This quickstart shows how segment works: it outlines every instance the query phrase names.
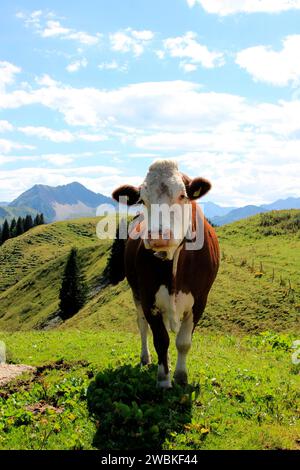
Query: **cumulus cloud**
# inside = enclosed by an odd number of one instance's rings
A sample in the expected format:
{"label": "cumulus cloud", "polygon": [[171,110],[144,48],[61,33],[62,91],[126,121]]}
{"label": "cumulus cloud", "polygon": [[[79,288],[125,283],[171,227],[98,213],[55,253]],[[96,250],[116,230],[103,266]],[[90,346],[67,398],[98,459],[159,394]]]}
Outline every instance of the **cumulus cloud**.
{"label": "cumulus cloud", "polygon": [[13,130],[13,125],[7,121],[5,120],[0,120],[0,132],[8,132]]}
{"label": "cumulus cloud", "polygon": [[141,182],[141,178],[137,176],[125,177],[121,170],[111,166],[99,165],[94,166],[80,167],[66,167],[54,168],[48,167],[38,168],[37,166],[23,167],[13,170],[2,170],[0,174],[0,200],[12,200],[32,186],[36,184],[44,184],[52,186],[62,185],[74,182],[76,180],[90,189],[96,192],[100,192],[107,195],[111,195],[112,191],[125,180],[130,184],[136,185]]}
{"label": "cumulus cloud", "polygon": [[185,72],[189,72],[193,71],[200,65],[205,68],[212,68],[224,65],[224,56],[221,52],[210,51],[207,46],[200,44],[197,40],[197,34],[193,32],[188,32],[182,36],[169,38],[163,41],[165,53],[166,52],[172,57],[181,59],[180,65],[184,70]]}
{"label": "cumulus cloud", "polygon": [[[295,99],[290,101],[282,100],[273,104],[265,102],[256,103],[235,94],[206,92],[197,84],[187,81],[150,82],[134,84],[111,90],[91,88],[78,88],[67,86],[48,77],[42,77],[34,89],[9,91],[2,95],[0,102],[3,106],[15,108],[31,104],[38,104],[62,115],[68,125],[78,127],[78,131],[67,130],[66,134],[52,134],[47,127],[30,132],[33,139],[39,133],[43,138],[62,139],[84,139],[90,141],[104,134],[118,141],[120,145],[129,144],[132,150],[136,147],[137,153],[179,158],[178,154],[185,155],[180,161],[185,168],[193,174],[199,174],[211,178],[216,189],[211,194],[216,202],[228,204],[271,201],[289,195],[299,195],[300,109],[300,99]],[[5,144],[8,150],[13,148]]]}
{"label": "cumulus cloud", "polygon": [[35,149],[35,146],[31,145],[23,144],[10,140],[6,139],[0,139],[0,153],[8,154],[9,153],[13,150],[28,149],[32,150]]}
{"label": "cumulus cloud", "polygon": [[193,7],[197,4],[201,5],[203,9],[209,13],[216,14],[223,16],[239,13],[277,13],[292,10],[300,10],[300,0],[186,0],[189,7]]}
{"label": "cumulus cloud", "polygon": [[142,30],[138,31],[131,28],[127,28],[127,29],[113,33],[111,33],[109,37],[110,39],[112,49],[117,52],[127,53],[130,52],[137,56],[142,55],[145,49],[154,37],[154,32],[147,30]]}
{"label": "cumulus cloud", "polygon": [[264,82],[279,86],[286,86],[291,83],[295,84],[299,83],[300,77],[300,63],[297,58],[299,54],[300,46],[300,35],[290,35],[285,38],[283,42],[283,46],[281,50],[277,51],[268,46],[256,46],[245,49],[239,52],[236,57],[236,62],[239,66],[247,71],[255,80]]}
{"label": "cumulus cloud", "polygon": [[27,126],[21,127],[18,130],[28,136],[32,136],[58,143],[67,142],[73,142],[74,138],[73,134],[67,130],[55,130],[41,126],[37,127],[31,126]]}
{"label": "cumulus cloud", "polygon": [[115,60],[113,60],[109,62],[103,62],[99,64],[98,65],[98,69],[101,70],[116,70],[120,72],[126,72],[128,69],[128,65],[126,64],[120,64]]}
{"label": "cumulus cloud", "polygon": [[84,58],[75,61],[67,65],[66,70],[71,73],[77,72],[78,70],[82,68],[86,68],[88,64],[88,61]]}
{"label": "cumulus cloud", "polygon": [[16,75],[21,72],[21,68],[9,62],[5,61],[0,61],[0,93],[4,90],[7,85],[10,85],[14,83]]}
{"label": "cumulus cloud", "polygon": [[55,143],[70,143],[76,140],[82,140],[92,142],[101,142],[108,139],[106,136],[98,134],[91,134],[83,132],[72,133],[68,130],[55,130],[50,128],[39,126],[26,126],[24,127],[19,127],[18,130],[28,136],[32,137],[36,137],[41,139],[45,139],[51,141]]}
{"label": "cumulus cloud", "polygon": [[23,21],[26,27],[31,27],[41,38],[57,38],[65,40],[73,40],[83,45],[90,46],[98,44],[102,35],[100,33],[92,34],[86,32],[63,26],[59,20],[53,12],[45,12],[41,10],[37,10],[27,14],[23,12],[18,12],[16,16]]}

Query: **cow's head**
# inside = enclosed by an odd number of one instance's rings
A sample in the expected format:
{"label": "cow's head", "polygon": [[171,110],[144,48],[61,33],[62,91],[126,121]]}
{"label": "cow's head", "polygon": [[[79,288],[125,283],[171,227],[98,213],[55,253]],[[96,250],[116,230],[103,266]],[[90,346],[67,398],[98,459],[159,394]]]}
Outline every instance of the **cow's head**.
{"label": "cow's head", "polygon": [[[140,187],[125,185],[118,188],[113,192],[113,197],[117,202],[121,196],[127,198],[127,205],[143,204],[145,211],[145,219],[147,230],[143,236],[145,247],[158,253],[162,252],[167,254],[167,258],[172,258],[174,253],[186,235],[191,218],[191,202],[201,197],[210,190],[211,184],[205,179],[199,177],[192,179],[180,172],[177,165],[174,161],[166,160],[162,160],[156,162],[151,165],[144,181]],[[169,217],[167,214],[169,208]]]}

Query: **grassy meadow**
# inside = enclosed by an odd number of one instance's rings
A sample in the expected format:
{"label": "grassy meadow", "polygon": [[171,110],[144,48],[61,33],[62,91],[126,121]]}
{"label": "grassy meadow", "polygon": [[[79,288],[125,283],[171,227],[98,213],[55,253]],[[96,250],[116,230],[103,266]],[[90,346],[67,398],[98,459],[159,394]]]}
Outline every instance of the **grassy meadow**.
{"label": "grassy meadow", "polygon": [[[139,340],[133,303],[126,280],[116,286],[104,286],[102,276],[111,242],[98,240],[95,234],[96,218],[59,222],[37,227],[18,238],[7,241],[0,249],[0,339],[6,342],[9,362],[33,365],[37,368],[35,375],[26,375],[0,388],[0,449],[124,449],[128,448],[197,449],[300,449],[300,366],[292,363],[293,341],[300,338],[300,210],[274,212],[253,217],[217,229],[221,250],[221,263],[219,275],[210,295],[206,311],[195,333],[189,359],[190,386],[163,392],[155,387],[155,366],[139,369]],[[63,323],[58,319],[58,295],[63,271],[68,253],[73,246],[77,247],[89,290],[88,301],[77,315]],[[171,334],[171,362],[175,362],[174,334]],[[152,347],[152,357],[157,360]]]}

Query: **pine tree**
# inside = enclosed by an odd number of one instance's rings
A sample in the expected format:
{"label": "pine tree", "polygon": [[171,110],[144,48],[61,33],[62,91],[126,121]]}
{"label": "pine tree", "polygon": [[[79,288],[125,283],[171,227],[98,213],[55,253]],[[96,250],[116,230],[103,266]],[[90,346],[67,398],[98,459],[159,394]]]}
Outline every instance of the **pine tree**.
{"label": "pine tree", "polygon": [[16,222],[15,218],[13,218],[10,225],[10,235],[12,238],[16,236]]}
{"label": "pine tree", "polygon": [[106,282],[111,284],[116,285],[125,278],[125,264],[124,260],[125,246],[125,240],[119,238],[119,231],[120,233],[119,227],[117,227],[116,236],[111,247],[110,252],[107,263],[103,273],[103,277]]}
{"label": "pine tree", "polygon": [[32,216],[30,215],[26,215],[25,219],[24,220],[24,232],[28,231],[29,230],[33,227],[33,223]]}
{"label": "pine tree", "polygon": [[59,306],[60,308],[60,315],[63,320],[68,319],[78,312],[83,306],[86,300],[87,288],[79,266],[77,248],[72,248],[67,261],[64,273],[59,296],[60,302]]}
{"label": "pine tree", "polygon": [[5,218],[5,220],[2,228],[1,241],[2,244],[7,240],[10,238],[10,231],[8,222]]}
{"label": "pine tree", "polygon": [[39,224],[39,214],[37,214],[34,218],[33,222],[34,226],[40,225]]}
{"label": "pine tree", "polygon": [[18,217],[16,225],[16,236],[18,236],[24,233],[24,229],[23,220],[21,217]]}
{"label": "pine tree", "polygon": [[39,215],[38,213],[34,219],[34,226],[41,225],[42,225],[46,222],[44,222],[44,217],[43,213],[39,213]]}

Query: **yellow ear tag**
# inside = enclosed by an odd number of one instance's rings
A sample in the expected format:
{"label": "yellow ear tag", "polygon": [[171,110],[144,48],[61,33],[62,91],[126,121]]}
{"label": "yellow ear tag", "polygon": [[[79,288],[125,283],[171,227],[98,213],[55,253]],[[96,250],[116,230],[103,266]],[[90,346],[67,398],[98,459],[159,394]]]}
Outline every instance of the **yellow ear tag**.
{"label": "yellow ear tag", "polygon": [[193,197],[195,198],[199,197],[201,192],[201,187],[200,189],[193,193]]}

